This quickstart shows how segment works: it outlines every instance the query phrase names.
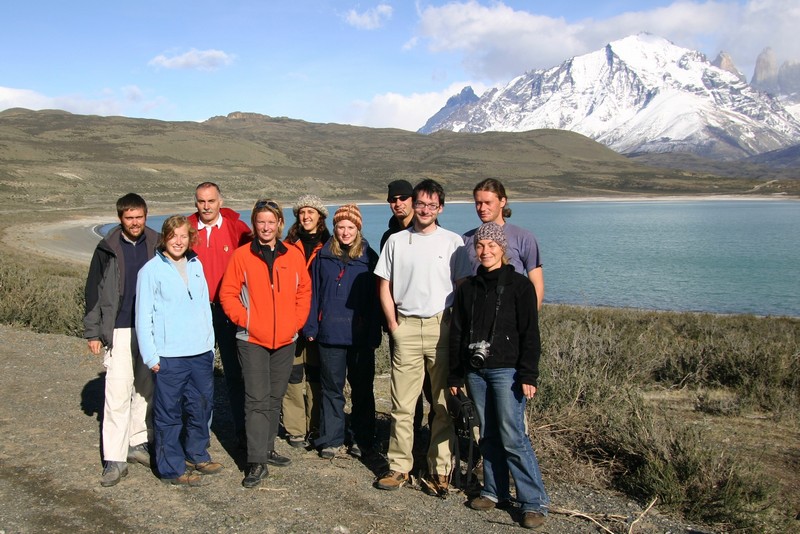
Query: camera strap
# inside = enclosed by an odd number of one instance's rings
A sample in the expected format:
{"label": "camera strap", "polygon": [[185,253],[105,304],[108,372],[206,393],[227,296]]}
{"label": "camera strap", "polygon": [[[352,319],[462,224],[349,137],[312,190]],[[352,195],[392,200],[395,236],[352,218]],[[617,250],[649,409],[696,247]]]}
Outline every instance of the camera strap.
{"label": "camera strap", "polygon": [[[501,302],[501,298],[504,288],[500,283],[499,278],[496,288],[497,295],[496,304],[494,311],[494,315],[490,327],[489,334],[487,342],[492,345],[495,328],[495,325]],[[472,299],[471,306],[470,337],[469,335],[470,344],[475,341],[473,336],[474,334],[475,302],[476,302],[477,292],[475,292]]]}

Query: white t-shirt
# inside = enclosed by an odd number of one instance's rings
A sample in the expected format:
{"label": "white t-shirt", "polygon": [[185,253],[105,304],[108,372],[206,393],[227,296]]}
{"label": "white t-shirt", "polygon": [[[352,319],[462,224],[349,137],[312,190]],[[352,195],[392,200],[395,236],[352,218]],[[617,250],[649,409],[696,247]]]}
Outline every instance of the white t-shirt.
{"label": "white t-shirt", "polygon": [[406,316],[431,317],[451,306],[454,297],[453,288],[452,265],[455,251],[463,246],[463,240],[458,234],[437,226],[434,232],[427,234],[421,234],[414,231],[413,227],[391,235],[382,249],[374,274],[390,282],[392,293],[398,312]]}

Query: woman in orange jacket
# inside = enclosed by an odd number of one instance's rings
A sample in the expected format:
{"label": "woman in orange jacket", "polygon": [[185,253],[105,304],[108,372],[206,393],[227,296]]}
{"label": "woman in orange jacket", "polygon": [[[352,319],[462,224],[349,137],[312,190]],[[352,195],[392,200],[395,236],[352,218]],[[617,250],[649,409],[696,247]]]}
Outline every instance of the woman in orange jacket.
{"label": "woman in orange jacket", "polygon": [[220,301],[226,314],[237,326],[237,349],[244,379],[245,393],[245,423],[247,438],[247,473],[242,483],[247,488],[257,487],[268,474],[268,465],[286,466],[292,461],[273,450],[278,430],[281,401],[286,391],[294,357],[296,335],[307,319],[311,300],[311,284],[304,256],[296,247],[285,245],[280,239],[285,223],[283,211],[275,201],[264,199],[256,202],[251,217],[254,234],[254,241],[237,249],[230,260],[220,287]]}

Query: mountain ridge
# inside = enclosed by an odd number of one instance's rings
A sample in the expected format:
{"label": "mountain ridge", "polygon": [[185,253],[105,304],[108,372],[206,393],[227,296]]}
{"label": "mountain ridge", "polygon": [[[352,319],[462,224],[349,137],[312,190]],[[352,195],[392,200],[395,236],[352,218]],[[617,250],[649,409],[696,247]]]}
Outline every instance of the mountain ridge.
{"label": "mountain ridge", "polygon": [[429,122],[418,132],[427,134],[444,129],[458,132],[517,131],[538,128],[564,129],[579,132],[621,153],[662,152],[686,152],[721,160],[733,160],[792,146],[800,137],[800,123],[775,97],[752,89],[730,63],[723,68],[715,66],[700,52],[679,47],[663,38],[649,34],[640,34],[609,43],[602,49],[569,59],[554,67],[530,71],[513,79],[502,87],[490,89],[476,101],[450,109],[446,117],[433,123]]}

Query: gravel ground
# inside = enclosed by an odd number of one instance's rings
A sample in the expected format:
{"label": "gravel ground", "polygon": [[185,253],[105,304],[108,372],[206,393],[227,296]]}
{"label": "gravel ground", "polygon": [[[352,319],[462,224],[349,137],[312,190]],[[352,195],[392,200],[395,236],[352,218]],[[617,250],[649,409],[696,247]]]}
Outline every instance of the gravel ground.
{"label": "gravel ground", "polygon": [[[503,511],[475,512],[466,507],[464,494],[455,493],[444,499],[429,496],[411,486],[390,493],[372,488],[374,477],[384,466],[382,457],[372,462],[361,462],[341,451],[334,460],[322,460],[313,452],[294,449],[280,441],[277,450],[293,459],[292,466],[272,469],[266,483],[258,490],[247,490],[241,487],[243,458],[230,440],[230,422],[226,418],[221,378],[217,380],[218,408],[214,420],[211,450],[213,458],[227,466],[221,474],[207,477],[208,485],[197,488],[166,487],[142,465],[129,465],[129,475],[112,489],[99,486],[101,470],[99,422],[103,392],[103,368],[99,358],[90,356],[83,340],[57,335],[42,335],[0,324],[0,534],[15,532],[206,532],[275,533],[292,532],[387,533],[400,532],[481,534],[488,533],[522,532],[513,514]],[[640,505],[614,493],[550,482],[545,465],[545,480],[554,506],[541,532],[572,534],[594,532],[673,533],[699,531],[659,513],[654,507],[645,512]],[[378,396],[382,435],[387,433],[388,400]],[[579,511],[596,519],[569,515],[569,510]]]}

